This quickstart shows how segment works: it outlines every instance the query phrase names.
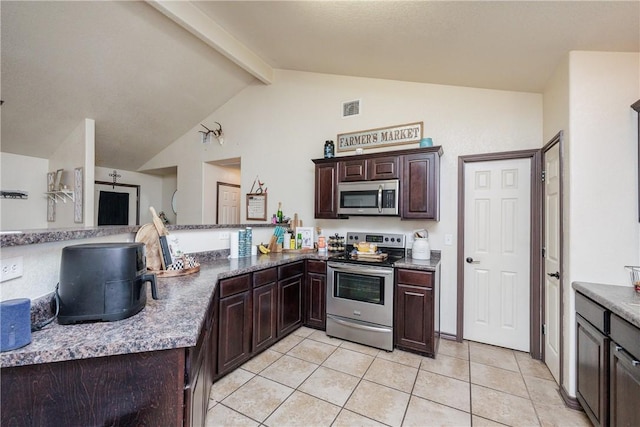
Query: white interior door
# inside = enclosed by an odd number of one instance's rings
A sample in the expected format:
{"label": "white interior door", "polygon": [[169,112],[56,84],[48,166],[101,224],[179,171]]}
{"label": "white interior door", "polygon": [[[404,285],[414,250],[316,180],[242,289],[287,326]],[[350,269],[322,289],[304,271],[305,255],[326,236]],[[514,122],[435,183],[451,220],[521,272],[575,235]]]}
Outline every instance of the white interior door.
{"label": "white interior door", "polygon": [[560,351],[560,300],[561,296],[560,287],[560,262],[561,258],[560,241],[560,177],[559,144],[555,144],[549,150],[544,153],[544,168],[545,172],[544,191],[544,239],[543,243],[544,251],[544,332],[544,360],[556,381],[559,382]]}
{"label": "white interior door", "polygon": [[464,275],[464,338],[470,340],[528,352],[530,345],[530,227],[531,159],[513,159],[493,161],[465,163],[465,202],[464,243],[465,262]]}
{"label": "white interior door", "polygon": [[240,224],[240,187],[238,186],[220,184],[218,187],[218,224]]}

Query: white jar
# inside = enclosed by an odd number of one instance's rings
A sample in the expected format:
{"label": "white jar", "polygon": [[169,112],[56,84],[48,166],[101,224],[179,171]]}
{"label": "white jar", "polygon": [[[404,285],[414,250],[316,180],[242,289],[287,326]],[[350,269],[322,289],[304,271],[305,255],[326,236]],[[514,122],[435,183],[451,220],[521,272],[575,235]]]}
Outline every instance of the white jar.
{"label": "white jar", "polygon": [[416,238],[413,243],[412,250],[412,258],[419,260],[430,260],[430,246],[427,238]]}

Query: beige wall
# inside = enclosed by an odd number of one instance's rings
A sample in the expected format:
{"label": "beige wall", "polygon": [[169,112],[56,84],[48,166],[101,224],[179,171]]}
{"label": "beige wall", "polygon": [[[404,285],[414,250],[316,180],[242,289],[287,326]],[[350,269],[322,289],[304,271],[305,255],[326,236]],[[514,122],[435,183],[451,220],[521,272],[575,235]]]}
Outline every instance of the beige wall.
{"label": "beige wall", "polygon": [[0,199],[0,229],[4,231],[40,228],[47,228],[47,200],[44,193],[47,188],[46,175],[49,171],[47,159],[24,156],[7,153],[0,153],[0,186],[2,190],[22,190],[28,192],[28,199]]}
{"label": "beige wall", "polygon": [[[278,70],[273,85],[254,84],[237,95],[210,116],[198,122],[210,127],[216,121],[222,124],[225,134],[225,144],[202,145],[199,141],[199,124],[144,166],[140,170],[177,166],[180,203],[179,224],[210,222],[205,216],[203,163],[241,156],[242,166],[242,194],[247,193],[257,174],[268,188],[268,218],[276,211],[278,202],[282,202],[285,215],[299,214],[305,225],[322,227],[325,235],[348,230],[383,230],[411,235],[412,230],[425,227],[430,231],[432,249],[443,250],[442,288],[442,323],[444,332],[455,333],[456,273],[456,246],[444,246],[444,234],[451,234],[455,243],[457,220],[457,159],[459,155],[537,148],[542,147],[542,94],[534,94],[393,81]],[[433,137],[435,145],[443,145],[441,181],[441,221],[402,221],[397,218],[367,218],[343,220],[315,220],[313,216],[314,166],[310,159],[322,157],[325,139],[335,140],[339,133],[407,123],[424,121],[425,136]],[[342,101],[361,99],[362,115],[350,118],[341,118]],[[418,147],[413,144],[390,149]]]}
{"label": "beige wall", "polygon": [[640,227],[638,222],[637,153],[638,146],[637,115],[629,106],[640,98],[640,55],[631,53],[571,52],[566,61],[561,64],[547,86],[544,96],[544,134],[547,141],[560,129],[564,130],[564,192],[563,305],[564,355],[563,359],[564,375],[563,386],[571,396],[575,396],[575,293],[571,287],[573,281],[585,281],[630,286],[624,265],[637,265],[640,260]]}

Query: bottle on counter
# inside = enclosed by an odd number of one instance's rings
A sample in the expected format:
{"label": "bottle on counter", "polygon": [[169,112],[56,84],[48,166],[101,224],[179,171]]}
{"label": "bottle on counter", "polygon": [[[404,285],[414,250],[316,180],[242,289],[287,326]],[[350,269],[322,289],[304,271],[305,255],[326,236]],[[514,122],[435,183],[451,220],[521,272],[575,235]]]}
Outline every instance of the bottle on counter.
{"label": "bottle on counter", "polygon": [[280,201],[278,205],[277,216],[277,223],[282,223],[283,221],[283,215],[281,207],[281,203]]}
{"label": "bottle on counter", "polygon": [[300,233],[297,234],[296,243],[296,249],[301,249],[302,247],[302,234]]}

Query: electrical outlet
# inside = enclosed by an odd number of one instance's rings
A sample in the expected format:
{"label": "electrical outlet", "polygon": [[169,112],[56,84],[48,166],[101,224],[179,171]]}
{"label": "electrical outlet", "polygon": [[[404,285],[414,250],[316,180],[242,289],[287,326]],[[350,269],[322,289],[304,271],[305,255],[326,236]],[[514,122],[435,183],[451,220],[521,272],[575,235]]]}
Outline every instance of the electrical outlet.
{"label": "electrical outlet", "polygon": [[3,282],[12,279],[20,277],[23,275],[23,256],[11,258],[1,260],[0,275],[0,282]]}
{"label": "electrical outlet", "polygon": [[229,240],[230,237],[229,232],[221,232],[219,235],[219,239],[222,240]]}
{"label": "electrical outlet", "polygon": [[452,234],[445,234],[445,245],[450,246],[453,244],[453,238]]}

